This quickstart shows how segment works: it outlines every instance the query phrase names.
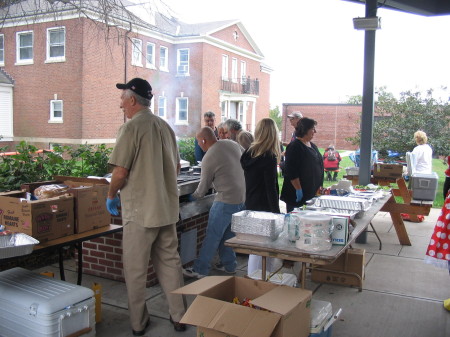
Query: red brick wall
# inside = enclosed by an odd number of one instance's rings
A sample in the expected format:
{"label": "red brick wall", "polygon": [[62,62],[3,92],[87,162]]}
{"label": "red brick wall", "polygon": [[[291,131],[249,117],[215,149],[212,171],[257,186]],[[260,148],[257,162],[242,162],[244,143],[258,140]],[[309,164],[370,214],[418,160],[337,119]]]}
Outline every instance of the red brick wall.
{"label": "red brick wall", "polygon": [[[238,59],[238,74],[240,74],[240,61],[245,60],[247,64],[247,73],[251,78],[260,80],[260,94],[256,101],[257,120],[268,114],[269,88],[270,75],[261,73],[259,61],[235,54],[205,43],[173,44],[150,37],[139,35],[121,30],[110,29],[109,38],[105,39],[104,27],[89,20],[80,18],[55,22],[41,23],[25,26],[3,28],[2,32],[5,36],[5,69],[15,81],[14,92],[14,136],[19,137],[30,137],[70,139],[76,144],[81,139],[114,139],[120,126],[125,120],[119,105],[120,92],[115,88],[115,84],[138,76],[147,79],[152,84],[156,111],[158,96],[164,93],[167,99],[167,118],[178,136],[194,136],[201,125],[203,113],[210,110],[220,116],[221,57],[222,53],[229,54],[230,74],[232,56]],[[46,53],[46,28],[58,26],[66,27],[66,62],[45,63]],[[146,68],[144,56],[144,67],[131,65],[132,44],[129,39],[136,37],[142,39],[144,49],[147,42],[155,43],[156,69]],[[16,31],[34,31],[34,63],[30,65],[15,65],[16,55]],[[243,33],[235,25],[213,34],[218,38],[222,38],[236,46],[252,50]],[[176,76],[177,49],[187,47],[190,51],[190,76],[182,77]],[[176,99],[182,95],[189,98],[189,125],[175,125]],[[54,99],[55,93],[64,103],[63,123],[48,123],[50,111],[50,100]],[[169,48],[169,72],[159,71],[159,52],[161,44]],[[239,38],[235,41],[232,33],[238,29]],[[251,122],[251,115],[247,113],[247,123]],[[47,142],[39,147],[49,147]]]}
{"label": "red brick wall", "polygon": [[[243,48],[252,52],[256,52],[255,51],[238,26],[237,24],[231,26],[210,35],[219,39],[227,42],[238,47]],[[237,39],[234,38],[234,34],[235,30],[238,34],[238,35]]]}
{"label": "red brick wall", "polygon": [[[124,282],[123,266],[122,259],[122,233],[117,233],[107,236],[94,239],[83,243],[83,273]],[[180,241],[181,232],[197,229],[197,254],[205,236],[208,217],[208,212],[183,220],[182,225],[177,226],[177,232],[178,238]],[[151,286],[159,282],[153,268],[152,262],[150,260],[147,273],[147,287]],[[121,224],[121,218],[117,217],[112,217],[112,224]]]}
{"label": "red brick wall", "polygon": [[336,149],[354,150],[359,148],[344,139],[348,137],[354,137],[360,128],[359,121],[361,110],[361,105],[341,104],[310,104],[284,103],[282,110],[282,125],[283,129],[282,136],[283,141],[289,141],[292,133],[294,130],[286,116],[293,112],[298,111],[302,113],[304,117],[308,117],[317,121],[316,133],[313,140],[316,145],[321,148],[325,148],[334,143]]}

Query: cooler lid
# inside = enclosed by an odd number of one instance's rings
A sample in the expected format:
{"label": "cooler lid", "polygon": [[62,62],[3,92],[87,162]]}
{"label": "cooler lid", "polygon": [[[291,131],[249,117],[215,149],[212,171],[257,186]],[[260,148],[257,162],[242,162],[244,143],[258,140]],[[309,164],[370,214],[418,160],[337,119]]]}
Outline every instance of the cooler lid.
{"label": "cooler lid", "polygon": [[94,296],[94,292],[90,289],[63,281],[44,276],[18,267],[0,272],[0,300],[12,303],[27,310],[32,310],[37,315],[49,315],[64,309]]}

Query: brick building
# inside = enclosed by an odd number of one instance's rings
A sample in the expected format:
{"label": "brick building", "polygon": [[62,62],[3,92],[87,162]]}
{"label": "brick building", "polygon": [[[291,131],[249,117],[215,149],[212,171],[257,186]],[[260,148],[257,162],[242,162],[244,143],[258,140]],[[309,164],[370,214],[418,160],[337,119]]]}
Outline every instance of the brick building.
{"label": "brick building", "polygon": [[[263,55],[241,22],[234,20],[189,25],[156,12],[145,21],[123,8],[112,10],[107,23],[92,1],[80,1],[81,10],[64,1],[27,0],[0,11],[0,17],[6,17],[0,32],[0,97],[2,101],[0,105],[0,135],[4,135],[0,145],[12,145],[22,140],[46,148],[54,144],[83,144],[114,143],[117,131],[125,119],[119,107],[119,93],[114,84],[138,77],[146,78],[153,87],[152,111],[170,123],[178,137],[193,136],[201,126],[203,112],[214,111],[218,119],[238,118],[246,130],[253,131],[258,120],[267,116],[269,111],[270,69],[262,63]],[[28,15],[23,18],[21,10],[26,5]],[[3,104],[4,98],[12,101],[11,105]]]}
{"label": "brick building", "polygon": [[358,147],[345,140],[346,138],[355,136],[360,128],[360,116],[362,109],[362,105],[346,104],[333,104],[301,103],[283,103],[282,108],[282,137],[283,141],[289,141],[292,133],[294,130],[286,116],[291,113],[297,111],[301,112],[304,117],[308,117],[317,121],[317,132],[312,141],[320,148],[326,148],[329,144],[334,144],[337,149],[356,150]]}

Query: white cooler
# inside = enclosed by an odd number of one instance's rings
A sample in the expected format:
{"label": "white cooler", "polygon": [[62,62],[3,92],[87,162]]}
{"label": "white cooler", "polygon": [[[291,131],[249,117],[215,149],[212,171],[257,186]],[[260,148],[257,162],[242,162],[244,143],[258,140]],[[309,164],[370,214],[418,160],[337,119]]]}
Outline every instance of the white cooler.
{"label": "white cooler", "polygon": [[20,268],[13,268],[0,273],[0,336],[5,337],[62,337],[72,335],[87,337],[95,337],[95,321],[94,294],[91,289],[48,277]]}
{"label": "white cooler", "polygon": [[413,173],[411,176],[411,182],[412,198],[416,200],[434,201],[436,195],[438,183],[438,176],[436,172],[432,172],[431,174],[417,173]]}

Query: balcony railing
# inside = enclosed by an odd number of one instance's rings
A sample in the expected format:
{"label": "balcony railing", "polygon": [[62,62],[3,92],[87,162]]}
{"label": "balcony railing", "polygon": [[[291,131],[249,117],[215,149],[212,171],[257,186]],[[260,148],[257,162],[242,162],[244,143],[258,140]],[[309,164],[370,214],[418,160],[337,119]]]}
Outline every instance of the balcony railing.
{"label": "balcony railing", "polygon": [[249,94],[254,95],[259,95],[259,79],[252,79],[249,77],[244,77],[234,81],[230,79],[226,79],[221,78],[221,91],[227,91],[231,93]]}

